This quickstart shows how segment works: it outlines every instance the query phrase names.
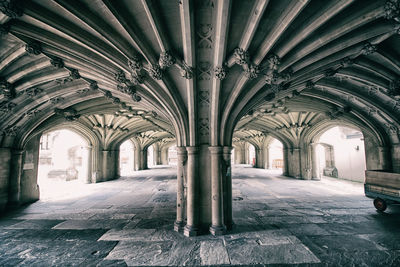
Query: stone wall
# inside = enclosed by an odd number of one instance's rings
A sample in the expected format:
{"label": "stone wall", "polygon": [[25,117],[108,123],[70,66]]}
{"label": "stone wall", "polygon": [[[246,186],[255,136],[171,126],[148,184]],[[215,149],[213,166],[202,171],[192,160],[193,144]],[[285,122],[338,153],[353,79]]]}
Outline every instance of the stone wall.
{"label": "stone wall", "polygon": [[37,183],[38,172],[39,154],[40,136],[36,136],[29,141],[25,148],[25,151],[23,155],[23,162],[21,178],[20,183],[21,187],[20,200],[20,204],[28,203],[33,202],[39,199],[40,192],[39,191],[39,187]]}
{"label": "stone wall", "polygon": [[11,154],[10,149],[6,148],[0,148],[0,213],[4,210],[6,205],[8,201],[8,192],[9,182],[10,168],[10,164]]}

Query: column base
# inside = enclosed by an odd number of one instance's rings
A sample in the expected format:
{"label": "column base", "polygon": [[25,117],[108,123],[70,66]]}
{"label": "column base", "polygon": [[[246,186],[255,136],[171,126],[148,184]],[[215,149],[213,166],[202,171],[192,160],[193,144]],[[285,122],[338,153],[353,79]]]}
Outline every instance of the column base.
{"label": "column base", "polygon": [[235,222],[226,222],[225,224],[227,232],[228,231],[234,230],[233,229],[235,224],[233,223]]}
{"label": "column base", "polygon": [[227,229],[223,226],[214,226],[212,225],[209,230],[212,235],[217,236],[225,234],[226,230]]}
{"label": "column base", "polygon": [[184,236],[189,237],[197,236],[198,234],[198,228],[193,226],[186,225],[184,228]]}
{"label": "column base", "polygon": [[312,177],[311,180],[320,181],[321,179],[322,178],[316,177]]}
{"label": "column base", "polygon": [[182,232],[184,229],[184,222],[182,221],[175,221],[174,226],[174,231],[178,232]]}

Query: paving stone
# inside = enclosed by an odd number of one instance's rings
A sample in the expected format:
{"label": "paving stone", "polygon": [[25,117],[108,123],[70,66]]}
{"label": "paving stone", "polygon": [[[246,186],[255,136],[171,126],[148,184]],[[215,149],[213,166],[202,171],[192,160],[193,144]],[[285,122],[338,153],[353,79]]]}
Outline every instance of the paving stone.
{"label": "paving stone", "polygon": [[68,220],[57,225],[52,228],[55,229],[102,229],[121,228],[126,225],[129,221],[130,220],[114,220],[110,219],[108,220]]}
{"label": "paving stone", "polygon": [[111,229],[102,236],[99,240],[113,240],[117,241],[126,240],[149,240],[149,237],[153,234],[154,234],[156,230],[154,229],[125,229],[121,230],[117,229]]}
{"label": "paving stone", "polygon": [[54,226],[62,222],[63,221],[57,220],[26,220],[15,224],[14,224],[4,228],[7,229],[50,229]]}
{"label": "paving stone", "polygon": [[307,247],[302,244],[288,244],[272,246],[264,246],[259,244],[253,240],[247,240],[239,239],[229,242],[227,242],[226,247],[232,264],[279,264],[289,264],[312,263],[319,263],[320,261]]}
{"label": "paving stone", "polygon": [[204,265],[218,265],[229,264],[230,262],[226,249],[221,240],[208,240],[206,241],[202,241],[200,245],[200,252],[201,264]]}

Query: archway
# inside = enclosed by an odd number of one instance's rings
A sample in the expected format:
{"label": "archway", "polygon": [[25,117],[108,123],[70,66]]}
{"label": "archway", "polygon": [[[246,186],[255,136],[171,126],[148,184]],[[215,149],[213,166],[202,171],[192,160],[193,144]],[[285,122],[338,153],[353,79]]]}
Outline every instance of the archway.
{"label": "archway", "polygon": [[133,173],[134,169],[134,146],[131,140],[127,140],[120,145],[119,161],[120,175],[123,176],[131,175]]}
{"label": "archway", "polygon": [[155,165],[154,160],[154,149],[152,145],[147,148],[147,167],[150,168],[154,166]]}
{"label": "archway", "polygon": [[283,148],[283,144],[278,140],[274,138],[273,138],[269,145],[268,144],[267,151],[268,154],[267,159],[267,164],[266,169],[274,170],[278,173],[282,173],[283,171],[284,163]]}
{"label": "archway", "polygon": [[255,166],[256,162],[256,153],[255,148],[252,144],[248,144],[247,154],[248,153],[247,159],[247,163],[253,165],[251,166]]}
{"label": "archway", "polygon": [[317,168],[319,177],[328,176],[360,182],[364,182],[366,166],[365,154],[364,137],[361,131],[353,128],[341,126],[337,126],[327,130],[320,136],[316,145],[316,154],[318,167]]}
{"label": "archway", "polygon": [[[54,197],[65,193],[68,189],[77,190],[77,185],[87,182],[90,176],[89,169],[89,158],[90,154],[88,142],[80,135],[70,130],[63,129],[43,133],[40,139],[39,153],[38,174],[37,184],[39,185],[40,193],[41,198]],[[29,168],[29,154],[25,159],[24,168]]]}

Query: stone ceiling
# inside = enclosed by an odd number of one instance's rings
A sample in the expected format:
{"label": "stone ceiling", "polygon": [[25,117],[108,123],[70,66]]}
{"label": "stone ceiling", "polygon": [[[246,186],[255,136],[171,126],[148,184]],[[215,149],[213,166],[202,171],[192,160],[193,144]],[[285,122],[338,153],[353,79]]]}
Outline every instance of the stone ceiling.
{"label": "stone ceiling", "polygon": [[[210,144],[229,143],[234,131],[248,131],[271,132],[282,139],[292,138],[319,121],[339,119],[387,136],[394,143],[398,143],[400,123],[400,1],[352,0],[322,1],[318,0],[198,1],[157,1],[153,0],[121,1],[104,0],[98,1],[43,0],[23,1],[0,0],[0,126],[2,130],[1,145],[6,146],[23,139],[27,133],[41,130],[62,120],[78,121],[98,127],[98,118],[113,117],[121,131],[128,129],[121,139],[128,138],[133,132],[162,131],[177,136],[178,145],[194,145],[197,141]],[[109,125],[100,123],[100,128]]]}

